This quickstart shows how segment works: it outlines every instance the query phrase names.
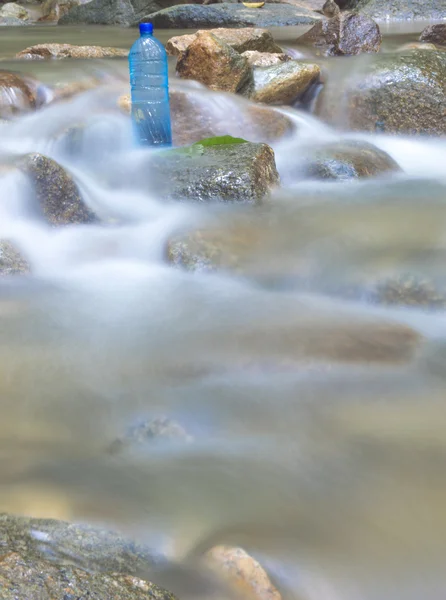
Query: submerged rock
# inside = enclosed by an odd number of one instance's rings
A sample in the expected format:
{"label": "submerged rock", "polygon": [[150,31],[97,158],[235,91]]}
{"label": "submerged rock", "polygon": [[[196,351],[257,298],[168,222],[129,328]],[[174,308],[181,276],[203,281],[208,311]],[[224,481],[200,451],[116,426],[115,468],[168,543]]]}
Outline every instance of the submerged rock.
{"label": "submerged rock", "polygon": [[214,90],[237,92],[242,90],[251,84],[252,72],[247,60],[234,50],[227,44],[208,32],[201,32],[180,56],[177,63],[177,71],[180,77],[197,81]]}
{"label": "submerged rock", "polygon": [[[205,33],[211,33],[213,36],[227,44],[237,52],[242,53],[248,51],[253,51],[273,53],[282,53],[282,49],[275,42],[270,32],[264,29],[248,27],[239,29],[219,28],[209,30]],[[177,56],[183,53],[188,47],[203,31],[199,30],[197,33],[173,37],[169,39],[166,45],[166,50],[168,54]]]}
{"label": "submerged rock", "polygon": [[446,294],[438,289],[431,280],[409,274],[405,274],[395,278],[390,278],[380,283],[372,294],[372,299],[377,302],[389,305],[414,306],[442,310],[446,308]]}
{"label": "submerged rock", "polygon": [[288,4],[275,4],[269,3],[258,10],[249,9],[240,3],[230,3],[209,5],[190,4],[174,6],[152,14],[150,18],[156,28],[180,28],[225,27],[231,26],[240,27],[258,27],[291,26],[306,24],[311,24],[322,18],[314,12]]}
{"label": "submerged rock", "polygon": [[411,134],[440,135],[446,134],[446,53],[430,51],[413,51],[406,54],[389,54],[377,55],[372,62],[365,63],[354,70],[351,77],[341,86],[338,81],[328,81],[318,101],[317,113],[329,122],[347,129],[376,132]]}
{"label": "submerged rock", "polygon": [[246,58],[250,66],[255,67],[268,67],[280,64],[291,60],[290,56],[286,54],[282,53],[274,53],[254,51],[247,51],[242,53],[242,56]]}
{"label": "submerged rock", "polygon": [[39,210],[49,224],[57,226],[72,224],[91,223],[97,221],[97,216],[84,204],[78,188],[74,181],[64,168],[55,161],[41,154],[35,153],[26,155],[16,165],[29,176],[34,186]]}
{"label": "submerged rock", "polygon": [[193,439],[180,424],[166,417],[163,417],[143,422],[129,429],[124,436],[116,439],[112,442],[108,448],[108,453],[113,454],[119,454],[127,449],[137,447],[158,441],[167,442],[177,441],[186,443],[190,443]]}
{"label": "submerged rock", "polygon": [[148,570],[153,563],[153,558],[147,550],[114,534],[87,527],[83,527],[48,519],[35,519],[11,516],[3,514],[0,518],[0,587],[2,600],[72,600],[87,597],[92,600],[100,600],[116,598],[120,600],[177,600],[171,593],[134,575]]}
{"label": "submerged rock", "polygon": [[52,100],[53,94],[51,90],[32,76],[17,73],[10,71],[0,70],[0,117],[4,117],[8,118],[22,112],[28,112],[39,108]]}
{"label": "submerged rock", "polygon": [[268,104],[291,104],[296,100],[307,90],[309,86],[319,78],[320,72],[320,68],[314,64],[308,64],[295,61],[291,61],[264,68],[258,68],[254,69],[254,86],[253,90],[249,95],[252,100]]}
{"label": "submerged rock", "polygon": [[30,267],[28,263],[20,253],[10,242],[4,241],[0,241],[0,275],[11,275],[27,273],[30,271]]}
{"label": "submerged rock", "polygon": [[22,21],[27,21],[30,16],[28,11],[23,7],[13,2],[10,2],[3,5],[0,9],[0,19],[5,18],[16,19]]}
{"label": "submerged rock", "polygon": [[385,152],[373,145],[362,141],[348,140],[324,145],[315,149],[309,148],[305,151],[309,156],[304,166],[304,173],[310,177],[322,179],[345,180],[372,177],[402,171],[394,159]]}
{"label": "submerged rock", "polygon": [[87,59],[89,58],[98,59],[118,57],[128,57],[128,51],[120,48],[93,46],[80,46],[68,44],[49,43],[51,44],[40,44],[28,47],[16,54],[16,58],[29,59],[63,59],[67,58],[82,59]]}
{"label": "submerged rock", "polygon": [[357,55],[361,53],[374,53],[378,52],[382,41],[382,37],[378,25],[371,19],[366,16],[353,13],[343,13],[330,19],[317,23],[307,32],[296,41],[299,43],[312,45],[323,54],[326,56],[344,56]]}
{"label": "submerged rock", "polygon": [[432,20],[443,20],[446,14],[446,0],[350,0],[346,8],[352,8],[379,21],[385,21],[390,19],[401,20],[415,19]]}
{"label": "submerged rock", "polygon": [[[425,28],[422,32],[419,38],[421,42],[427,42],[442,46],[446,46],[446,23],[438,24],[431,25]],[[446,11],[446,5],[445,8]]]}
{"label": "submerged rock", "polygon": [[191,148],[191,152],[175,151],[165,152],[154,158],[151,164],[150,179],[158,194],[165,198],[203,202],[217,201],[228,202],[237,202],[259,204],[279,182],[273,151],[268,145],[245,142]]}

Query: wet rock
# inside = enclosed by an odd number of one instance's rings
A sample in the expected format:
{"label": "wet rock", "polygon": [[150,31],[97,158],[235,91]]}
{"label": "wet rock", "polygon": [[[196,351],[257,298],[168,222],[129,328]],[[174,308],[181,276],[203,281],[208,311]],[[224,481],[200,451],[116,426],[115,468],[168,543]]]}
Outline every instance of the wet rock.
{"label": "wet rock", "polygon": [[430,51],[413,51],[406,54],[399,53],[395,55],[377,55],[372,62],[364,64],[353,73],[341,87],[338,81],[328,81],[318,100],[317,113],[329,122],[347,129],[391,133],[441,135],[446,134],[446,53]]}
{"label": "wet rock", "polygon": [[60,18],[69,12],[73,7],[78,6],[81,2],[78,0],[45,0],[42,5],[42,16],[37,20],[40,22],[58,22]]}
{"label": "wet rock", "polygon": [[[135,573],[147,571],[153,563],[153,558],[147,550],[114,534],[87,527],[83,527],[48,519],[35,519],[4,515],[0,516],[0,587],[2,600],[76,600],[87,596],[93,600],[118,598],[122,600],[176,600],[172,594],[149,582],[136,577]],[[43,544],[36,540],[36,531],[38,535]]]}
{"label": "wet rock", "polygon": [[21,21],[27,21],[30,16],[28,11],[24,7],[12,2],[10,2],[3,5],[0,9],[0,18],[13,19],[17,19]]}
{"label": "wet rock", "polygon": [[281,596],[279,592],[272,583],[263,567],[251,556],[241,548],[226,546],[216,546],[209,551],[206,555],[206,563],[219,574],[223,576],[230,585],[234,588],[235,592],[241,594],[243,598],[254,600],[281,600]]}
{"label": "wet rock", "polygon": [[429,50],[437,50],[437,47],[433,44],[429,43],[413,42],[412,43],[408,43],[401,46],[397,49],[397,52],[407,52],[413,50],[424,50],[422,51]]}
{"label": "wet rock", "polygon": [[217,27],[266,27],[281,26],[291,26],[307,24],[311,24],[322,18],[312,11],[287,4],[267,4],[259,10],[250,9],[239,3],[228,4],[200,5],[191,4],[174,6],[152,14],[150,18],[156,28],[184,28]]}
{"label": "wet rock", "polygon": [[202,151],[193,151],[189,155],[177,151],[165,153],[155,158],[151,164],[150,181],[160,195],[165,198],[203,202],[217,201],[259,204],[279,182],[273,151],[267,144],[246,143],[228,144],[204,147]]}
{"label": "wet rock", "polygon": [[399,165],[385,152],[366,142],[348,140],[325,145],[316,149],[307,148],[307,152],[310,156],[304,167],[305,174],[311,178],[341,180],[345,180],[372,177],[401,171]]}
{"label": "wet rock", "polygon": [[237,92],[242,90],[251,84],[252,72],[247,60],[229,46],[210,33],[203,32],[198,34],[196,38],[179,58],[177,64],[177,71],[180,77],[197,81],[214,90]]}
{"label": "wet rock", "polygon": [[25,21],[25,22],[20,19],[13,17],[5,17],[0,15],[0,26],[22,26],[29,23],[29,21]]}
{"label": "wet rock", "polygon": [[91,223],[98,220],[94,214],[83,202],[77,186],[72,178],[63,167],[53,160],[41,154],[36,153],[25,155],[16,165],[29,176],[34,186],[39,210],[49,224],[57,226],[72,224]]}
{"label": "wet rock", "polygon": [[427,26],[422,32],[419,38],[421,42],[427,42],[442,46],[446,46],[446,23]]}
{"label": "wet rock", "polygon": [[28,112],[39,108],[52,100],[53,94],[51,90],[36,79],[30,76],[9,71],[0,70],[0,117],[10,118],[16,114],[23,112]]}
{"label": "wet rock", "polygon": [[443,20],[446,13],[446,0],[351,0],[347,8],[353,8],[366,15],[379,21],[385,21],[390,19],[401,20],[415,19],[434,20]]}
{"label": "wet rock", "polygon": [[114,25],[135,26],[144,21],[149,20],[149,16],[153,13],[181,3],[181,0],[93,0],[89,2],[81,4],[72,8],[59,19],[59,24],[97,24]]}
{"label": "wet rock", "polygon": [[30,270],[29,264],[16,248],[10,243],[6,241],[0,241],[0,275],[10,275],[28,273]]}
{"label": "wet rock", "polygon": [[154,441],[171,442],[179,441],[185,443],[190,443],[193,439],[180,424],[166,417],[162,417],[141,423],[129,429],[124,436],[116,439],[109,445],[108,452],[111,454],[119,454],[127,449],[145,445]]}
{"label": "wet rock", "polygon": [[120,57],[128,57],[128,51],[123,49],[110,47],[92,46],[79,46],[68,44],[62,44],[52,43],[50,44],[41,44],[29,47],[16,54],[16,58],[29,59],[63,59],[67,58],[82,59],[98,59]]}
{"label": "wet rock", "polygon": [[413,306],[431,309],[440,309],[442,310],[446,308],[446,295],[443,291],[439,290],[435,284],[428,279],[408,274],[404,274],[395,278],[390,278],[380,283],[371,295],[374,301],[388,305]]}
{"label": "wet rock", "polygon": [[378,25],[371,19],[366,16],[353,13],[343,13],[330,19],[317,23],[307,32],[296,41],[300,44],[306,44],[314,46],[318,51],[326,56],[344,56],[357,55],[361,53],[374,53],[378,52],[382,41],[382,37]]}
{"label": "wet rock", "polygon": [[[237,52],[242,53],[248,51],[253,51],[273,53],[282,53],[282,49],[275,42],[270,32],[264,29],[248,27],[250,28],[233,29],[219,28],[206,31],[230,46]],[[188,35],[178,36],[169,39],[166,45],[166,50],[169,55],[181,55],[188,47],[203,31],[199,30],[197,33]]]}
{"label": "wet rock", "polygon": [[333,0],[326,0],[322,8],[322,12],[326,17],[331,18],[332,18],[339,15],[340,13],[340,8],[338,4]]}
{"label": "wet rock", "polygon": [[303,94],[313,82],[317,80],[320,74],[320,70],[318,66],[314,64],[301,63],[297,61],[291,61],[265,68],[254,68],[254,86],[253,90],[250,94],[250,98],[255,101],[270,104],[291,104]]}
{"label": "wet rock", "polygon": [[265,52],[251,51],[247,51],[241,54],[247,59],[248,63],[251,67],[268,67],[280,64],[284,62],[290,61],[292,59],[286,54],[282,53],[278,54]]}

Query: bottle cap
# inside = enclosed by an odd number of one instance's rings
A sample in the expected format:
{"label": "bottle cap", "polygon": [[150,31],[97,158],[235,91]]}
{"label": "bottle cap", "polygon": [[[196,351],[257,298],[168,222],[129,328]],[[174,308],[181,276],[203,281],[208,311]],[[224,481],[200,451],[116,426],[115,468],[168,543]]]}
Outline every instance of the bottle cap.
{"label": "bottle cap", "polygon": [[140,34],[152,34],[153,32],[153,24],[151,23],[140,23],[139,28]]}

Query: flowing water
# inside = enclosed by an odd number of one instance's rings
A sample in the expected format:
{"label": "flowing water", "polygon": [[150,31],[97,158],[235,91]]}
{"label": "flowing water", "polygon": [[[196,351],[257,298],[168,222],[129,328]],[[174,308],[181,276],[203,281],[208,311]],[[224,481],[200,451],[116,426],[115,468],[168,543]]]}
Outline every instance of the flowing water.
{"label": "flowing water", "polygon": [[[46,81],[75,79],[100,70],[108,74],[109,84],[0,126],[0,156],[3,162],[29,152],[41,152],[57,160],[73,174],[87,204],[101,216],[104,224],[49,228],[29,209],[32,192],[26,179],[12,170],[0,173],[0,238],[12,240],[29,260],[34,274],[0,281],[0,510],[102,524],[146,542],[177,564],[193,564],[193,557],[216,543],[240,544],[267,564],[286,597],[320,600],[438,600],[445,588],[444,559],[446,548],[446,423],[445,384],[446,314],[441,310],[378,305],[370,291],[376,282],[409,274],[428,278],[440,291],[446,286],[446,141],[355,134],[385,150],[402,166],[403,173],[384,179],[329,183],[299,180],[299,168],[309,142],[346,138],[306,112],[288,109],[297,131],[273,145],[283,185],[262,208],[165,203],[142,169],[149,151],[133,149],[129,119],[115,109],[117,97],[126,90],[126,63],[20,63],[5,59],[25,46],[40,41],[62,41],[130,46],[133,30],[39,28],[1,32],[4,66],[34,73]],[[256,246],[243,251],[241,271],[187,272],[165,262],[166,241],[180,230],[197,227],[255,233]],[[193,439],[133,446],[125,452],[110,453],[110,444],[137,423],[164,416],[179,422]],[[202,103],[222,123],[228,114],[240,116],[249,135],[250,126],[247,102],[202,90]],[[80,123],[84,125],[83,142],[74,156],[60,141],[62,132]],[[173,578],[162,581],[176,591]]]}

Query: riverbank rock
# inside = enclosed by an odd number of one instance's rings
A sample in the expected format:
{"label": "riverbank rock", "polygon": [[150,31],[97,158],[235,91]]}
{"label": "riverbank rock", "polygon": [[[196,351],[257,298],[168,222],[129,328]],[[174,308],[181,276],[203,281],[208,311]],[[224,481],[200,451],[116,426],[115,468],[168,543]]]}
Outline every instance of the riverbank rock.
{"label": "riverbank rock", "polygon": [[326,56],[346,56],[357,55],[363,53],[375,53],[379,51],[382,41],[382,37],[378,26],[373,20],[366,16],[348,12],[340,14],[330,19],[317,23],[307,32],[296,41],[300,44],[311,45],[318,51]]}
{"label": "riverbank rock", "polygon": [[446,0],[359,0],[353,7],[349,4],[348,8],[354,8],[360,12],[369,16],[379,21],[396,20],[420,19],[427,20],[444,20],[446,12]]}
{"label": "riverbank rock", "polygon": [[5,275],[11,275],[28,273],[30,271],[30,267],[27,261],[11,243],[6,241],[0,241],[0,276]]}
{"label": "riverbank rock", "polygon": [[[48,519],[34,519],[1,514],[0,519],[0,587],[2,600],[71,600],[85,598],[97,599],[142,600],[176,600],[172,594],[161,588],[136,576],[138,572],[147,571],[153,563],[153,558],[146,549],[126,540],[115,534]],[[45,545],[36,541],[36,531],[40,540],[49,540],[53,545],[55,552],[45,553]],[[71,556],[76,566],[65,558]]]}
{"label": "riverbank rock", "polygon": [[290,61],[264,68],[255,68],[253,73],[254,77],[254,87],[249,96],[253,101],[269,104],[291,104],[301,96],[308,88],[312,83],[316,82],[320,75],[320,68],[314,64],[308,64],[295,61]]}
{"label": "riverbank rock", "polygon": [[239,92],[250,85],[252,80],[252,72],[247,59],[234,50],[227,44],[210,33],[201,32],[180,56],[177,62],[177,71],[180,77],[197,81],[207,86],[211,89],[232,92]]}
{"label": "riverbank rock", "polygon": [[331,123],[346,129],[392,133],[438,135],[446,135],[446,53],[431,51],[413,51],[406,54],[389,54],[377,55],[372,62],[358,64],[346,82],[329,80],[318,100],[317,114]]}
{"label": "riverbank rock", "polygon": [[149,169],[150,182],[156,192],[162,197],[175,200],[188,200],[198,202],[237,202],[251,204],[259,204],[279,182],[273,151],[267,144],[242,143],[227,143],[209,146],[190,147],[189,151],[170,151],[161,153],[150,162]]}
{"label": "riverbank rock", "polygon": [[27,21],[30,17],[29,12],[23,7],[18,4],[10,2],[2,5],[0,9],[0,19],[5,18],[16,19],[22,21]]}
{"label": "riverbank rock", "polygon": [[80,46],[68,44],[49,43],[51,44],[40,44],[28,47],[16,54],[16,58],[27,59],[63,59],[67,58],[82,59],[97,59],[121,57],[128,57],[128,51],[120,48],[93,46]]}
{"label": "riverbank rock", "polygon": [[97,218],[83,202],[79,190],[72,177],[55,161],[41,154],[36,153],[27,155],[18,161],[17,165],[30,179],[33,184],[39,209],[48,223],[55,226],[91,223],[97,221]]}
{"label": "riverbank rock", "polygon": [[281,596],[279,592],[272,583],[266,572],[260,564],[251,556],[241,548],[226,546],[216,546],[206,553],[206,562],[217,574],[222,575],[229,585],[246,600],[281,600]]}
{"label": "riverbank rock", "polygon": [[[247,51],[253,51],[273,53],[282,53],[281,47],[276,44],[270,32],[264,29],[248,27],[239,29],[219,28],[213,29],[206,31],[218,39],[227,44],[238,53],[243,53]],[[169,39],[166,45],[166,52],[170,55],[179,56],[196,40],[196,37],[204,32],[200,29],[197,33],[178,36]]]}
{"label": "riverbank rock", "polygon": [[421,42],[427,42],[442,46],[446,46],[446,23],[427,26],[422,32],[419,38]]}
{"label": "riverbank rock", "polygon": [[242,56],[247,59],[248,63],[251,67],[268,67],[280,64],[284,62],[290,61],[292,59],[287,54],[281,53],[273,53],[253,51],[247,51],[242,53]]}
{"label": "riverbank rock", "polygon": [[39,108],[52,100],[53,94],[51,90],[36,79],[34,77],[10,71],[0,70],[0,117],[9,118],[17,114],[24,112],[28,112]]}
{"label": "riverbank rock", "polygon": [[289,4],[267,4],[257,11],[246,7],[240,3],[224,3],[211,5],[188,4],[175,6],[159,11],[149,16],[155,27],[162,28],[189,28],[194,29],[204,27],[258,27],[265,28],[277,26],[292,26],[316,23],[321,17],[312,11],[298,8]]}
{"label": "riverbank rock", "polygon": [[59,19],[59,24],[63,25],[84,24],[97,24],[112,25],[137,26],[140,22],[148,20],[151,14],[161,10],[181,3],[181,0],[92,0],[92,1],[75,6],[71,9]]}
{"label": "riverbank rock", "polygon": [[346,140],[339,142],[324,145],[315,149],[310,148],[306,149],[306,155],[309,156],[304,167],[304,174],[312,178],[338,180],[346,180],[373,177],[402,171],[394,159],[385,152],[371,144],[363,141]]}

